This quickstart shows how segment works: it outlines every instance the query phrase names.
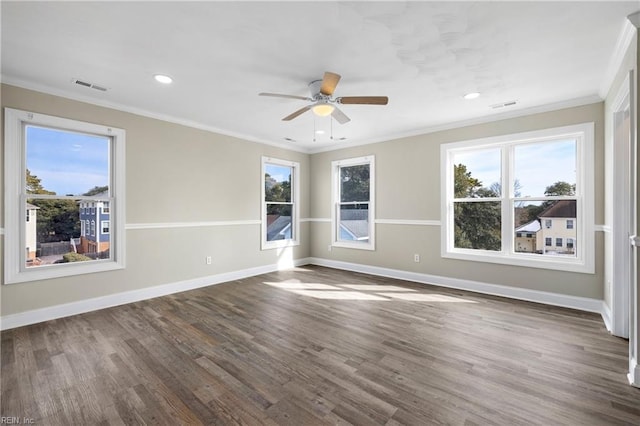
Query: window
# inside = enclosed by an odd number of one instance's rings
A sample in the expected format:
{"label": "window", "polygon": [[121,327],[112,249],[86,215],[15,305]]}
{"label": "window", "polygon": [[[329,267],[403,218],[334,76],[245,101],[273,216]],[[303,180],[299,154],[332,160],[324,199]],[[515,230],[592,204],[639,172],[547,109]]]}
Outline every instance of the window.
{"label": "window", "polygon": [[[594,273],[594,126],[592,122],[578,125],[441,145],[442,174],[442,257],[590,273]],[[548,250],[556,238],[556,247],[562,248],[563,240],[572,238],[573,248]],[[520,239],[523,231],[535,235],[535,241],[527,245]],[[577,240],[581,240],[581,250],[575,250]]]}
{"label": "window", "polygon": [[[5,180],[7,187],[5,194],[5,242],[4,259],[5,283],[14,283],[124,268],[124,170],[125,130],[19,110],[5,108]],[[90,231],[89,221],[81,222],[80,215],[89,210],[83,207],[91,203],[102,202],[107,198],[116,209],[113,220],[115,227],[114,238],[109,242],[102,242],[90,251],[88,245],[81,242]],[[91,256],[76,256],[80,261],[69,262],[66,253],[96,253]],[[25,213],[25,208],[33,210],[29,223],[19,220]]]}
{"label": "window", "polygon": [[340,247],[375,250],[374,239],[374,156],[368,156],[332,162],[333,176],[332,209],[332,245]]}
{"label": "window", "polygon": [[567,238],[567,242],[566,245],[567,249],[573,249],[574,247],[574,240],[571,238]]}
{"label": "window", "polygon": [[104,234],[109,234],[110,224],[110,222],[108,221],[101,221],[101,233]]}
{"label": "window", "polygon": [[299,208],[298,204],[299,194],[299,163],[263,157],[262,162],[262,198],[263,202],[262,211],[262,249],[267,249],[290,246],[299,244]]}
{"label": "window", "polygon": [[95,236],[95,221],[92,220],[91,223],[91,236]]}

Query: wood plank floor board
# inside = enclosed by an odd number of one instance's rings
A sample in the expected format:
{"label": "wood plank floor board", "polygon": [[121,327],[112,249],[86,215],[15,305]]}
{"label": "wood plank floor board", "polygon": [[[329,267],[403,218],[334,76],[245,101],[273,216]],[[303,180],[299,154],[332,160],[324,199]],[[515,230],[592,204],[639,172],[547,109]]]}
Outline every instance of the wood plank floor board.
{"label": "wood plank floor board", "polygon": [[640,390],[629,386],[625,377],[628,361],[628,342],[608,335],[598,315],[568,309],[314,266],[277,272],[1,332],[1,416],[32,417],[36,424],[51,425],[376,425],[556,425],[581,426],[640,425]]}

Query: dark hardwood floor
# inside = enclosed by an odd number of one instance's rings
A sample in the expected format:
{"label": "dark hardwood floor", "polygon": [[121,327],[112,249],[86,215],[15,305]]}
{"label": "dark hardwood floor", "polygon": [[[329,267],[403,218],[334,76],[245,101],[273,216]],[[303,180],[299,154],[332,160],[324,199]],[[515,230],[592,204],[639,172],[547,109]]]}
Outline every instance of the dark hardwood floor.
{"label": "dark hardwood floor", "polygon": [[318,267],[306,267],[265,275],[2,332],[1,361],[1,415],[31,419],[35,425],[226,424],[493,425],[640,425],[640,389],[629,386],[625,374],[628,362],[628,342],[608,335],[599,315]]}

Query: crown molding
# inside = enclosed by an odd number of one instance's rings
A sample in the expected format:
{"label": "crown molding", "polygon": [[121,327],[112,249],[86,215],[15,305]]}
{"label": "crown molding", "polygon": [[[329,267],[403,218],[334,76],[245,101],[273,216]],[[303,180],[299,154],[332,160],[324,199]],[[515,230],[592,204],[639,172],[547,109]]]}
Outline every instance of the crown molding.
{"label": "crown molding", "polygon": [[[606,72],[598,93],[603,100],[607,97],[613,83],[622,65],[625,56],[629,48],[637,33],[637,27],[640,22],[640,12],[629,16],[625,22],[619,36],[612,54],[609,60]],[[637,14],[636,23],[632,23],[632,17]]]}

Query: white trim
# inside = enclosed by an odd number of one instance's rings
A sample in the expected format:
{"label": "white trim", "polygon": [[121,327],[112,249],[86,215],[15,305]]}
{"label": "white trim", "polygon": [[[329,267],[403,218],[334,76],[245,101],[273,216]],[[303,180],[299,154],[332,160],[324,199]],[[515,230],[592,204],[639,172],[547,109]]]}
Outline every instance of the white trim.
{"label": "white trim", "polygon": [[331,218],[303,218],[302,217],[301,222],[320,222],[325,223],[323,222],[331,223]]}
{"label": "white trim", "polygon": [[[275,249],[300,245],[300,237],[299,233],[300,229],[300,163],[289,160],[285,160],[263,156],[261,159],[261,173],[260,177],[261,195],[261,250]],[[292,238],[272,241],[267,241],[267,219],[265,175],[267,165],[283,166],[292,169],[291,183],[290,193],[291,201],[286,204],[291,204],[292,210],[291,226],[292,228]]]}
{"label": "white trim", "polygon": [[[331,209],[332,213],[331,220],[331,245],[335,247],[375,251],[375,226],[376,222],[375,213],[376,208],[375,201],[375,155],[368,155],[366,156],[337,160],[331,162],[331,176],[332,180],[331,195]],[[341,224],[338,218],[338,213],[340,206],[340,196],[341,185],[340,168],[345,167],[359,166],[358,165],[369,165],[369,201],[364,203],[368,203],[368,210],[369,220],[368,227],[369,233],[367,242],[357,241],[349,241],[339,239],[339,227]]]}
{"label": "white trim", "polygon": [[192,222],[176,222],[154,223],[134,223],[126,224],[125,229],[130,230],[157,229],[180,228],[206,227],[225,226],[250,225],[260,225],[262,220],[234,220],[232,221],[214,221]]}
{"label": "white trim", "polygon": [[631,357],[629,365],[630,365],[629,373],[627,375],[629,382],[632,386],[640,388],[640,366],[635,358]]}
{"label": "white trim", "polygon": [[[578,124],[512,134],[505,134],[470,140],[442,144],[440,150],[441,178],[441,219],[443,223],[441,230],[441,257],[446,258],[558,270],[591,274],[595,273],[595,216],[594,185],[595,177],[593,173],[594,161],[594,122]],[[575,258],[566,258],[513,252],[513,230],[502,225],[502,247],[500,251],[466,249],[454,247],[453,212],[453,189],[454,185],[453,156],[457,151],[478,150],[489,148],[500,148],[502,157],[502,187],[512,186],[512,151],[520,144],[552,141],[565,137],[576,138],[576,156],[578,160],[576,174],[577,192],[574,197],[577,201],[578,223],[582,224],[577,232],[580,250]],[[487,199],[501,202],[503,224],[513,216],[508,202],[516,198],[509,192],[500,197]]]}
{"label": "white trim", "polygon": [[[185,291],[209,286],[267,273],[276,271],[280,269],[275,263],[241,270],[222,273],[193,279],[158,285],[151,287],[108,295],[79,301],[32,310],[0,317],[0,330],[5,330],[78,314],[140,301]],[[309,264],[308,258],[294,260],[294,266]]]}
{"label": "white trim", "polygon": [[312,257],[308,260],[311,264],[333,268],[415,282],[425,284],[458,289],[521,300],[597,313],[604,316],[604,304],[602,300],[541,291],[481,282],[419,273],[400,270]]}
{"label": "white trim", "polygon": [[613,329],[612,314],[611,310],[604,300],[602,302],[602,308],[601,315],[606,328],[611,333]]}
{"label": "white trim", "polygon": [[601,98],[605,99],[608,95],[614,82],[618,72],[621,68],[626,53],[635,37],[637,31],[634,25],[626,18],[617,40],[616,45],[609,60],[605,75],[600,86],[598,93]]}
{"label": "white trim", "polygon": [[306,153],[313,154],[360,146],[412,137],[425,135],[448,130],[489,123],[515,118],[550,112],[593,104],[602,102],[602,98],[599,95],[595,94],[589,96],[548,104],[504,112],[498,114],[446,123],[422,128],[406,132],[400,132],[376,138],[371,138],[365,141],[357,142],[347,142],[337,146],[335,145],[313,149],[309,149]]}
{"label": "white trim", "polygon": [[611,233],[612,231],[612,229],[610,225],[594,225],[594,232],[598,232]]}
{"label": "white trim", "polygon": [[[125,172],[126,134],[125,130],[109,126],[5,107],[4,112],[5,126],[4,130],[5,200],[4,206],[5,226],[4,284],[12,284],[73,275],[120,269],[125,268],[125,205],[126,195]],[[110,138],[109,156],[110,178],[109,187],[113,208],[111,215],[111,234],[113,238],[110,245],[111,259],[91,262],[77,262],[55,265],[46,265],[35,268],[26,268],[24,256],[24,214],[19,205],[26,201],[26,191],[24,187],[24,178],[26,170],[25,137],[25,129],[27,125],[41,126],[68,131],[85,133]],[[71,198],[62,195],[55,198]]]}
{"label": "white trim", "polygon": [[0,228],[0,235],[4,235],[4,228]]}
{"label": "white trim", "polygon": [[282,143],[276,143],[272,141],[260,139],[248,134],[233,132],[216,127],[186,119],[158,113],[114,102],[110,102],[80,95],[69,91],[51,88],[47,86],[41,85],[2,75],[0,81],[6,84],[22,88],[56,96],[97,106],[112,109],[166,122],[215,133],[236,138],[242,140],[276,147],[298,152],[308,153],[307,149],[292,144]]}
{"label": "white trim", "polygon": [[406,225],[427,226],[441,226],[441,220],[418,220],[396,219],[376,219],[375,222],[376,224],[397,225]]}

